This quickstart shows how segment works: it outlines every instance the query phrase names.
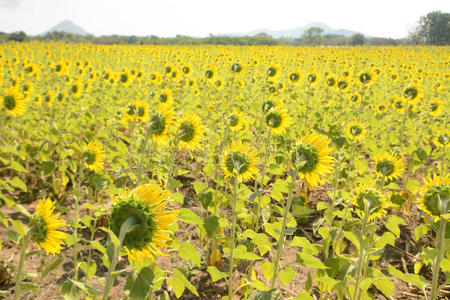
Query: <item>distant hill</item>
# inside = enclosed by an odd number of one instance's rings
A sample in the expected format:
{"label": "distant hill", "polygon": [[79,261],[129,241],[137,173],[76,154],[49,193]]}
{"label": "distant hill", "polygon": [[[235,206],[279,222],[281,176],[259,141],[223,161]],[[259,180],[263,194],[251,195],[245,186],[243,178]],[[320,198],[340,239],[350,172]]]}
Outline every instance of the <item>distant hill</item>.
{"label": "distant hill", "polygon": [[53,32],[63,32],[75,34],[84,36],[90,34],[87,32],[79,26],[69,20],[64,20],[53,27],[47,31],[41,34],[42,35]]}
{"label": "distant hill", "polygon": [[314,22],[306,25],[306,26],[290,29],[274,30],[264,29],[260,29],[249,32],[243,33],[237,33],[221,34],[221,36],[252,36],[263,33],[267,34],[275,38],[279,38],[283,37],[288,38],[298,38],[302,36],[306,30],[312,27],[318,27],[324,30],[323,35],[330,34],[343,35],[349,37],[359,32],[351,30],[345,29],[334,29],[323,23],[318,22]]}

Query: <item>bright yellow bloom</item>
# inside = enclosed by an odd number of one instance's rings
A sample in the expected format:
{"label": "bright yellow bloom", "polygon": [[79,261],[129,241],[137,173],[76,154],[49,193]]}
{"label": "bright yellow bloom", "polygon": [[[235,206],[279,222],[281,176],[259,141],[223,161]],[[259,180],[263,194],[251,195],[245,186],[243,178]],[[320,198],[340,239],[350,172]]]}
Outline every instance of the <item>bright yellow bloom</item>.
{"label": "bright yellow bloom", "polygon": [[104,159],[105,158],[104,151],[101,145],[100,145],[95,142],[90,142],[89,144],[85,144],[83,147],[82,158],[85,167],[95,172],[97,172],[103,169]]}
{"label": "bright yellow bloom", "polygon": [[234,177],[234,173],[237,172],[238,176],[238,181],[248,180],[254,176],[258,170],[257,166],[258,162],[256,155],[256,151],[247,145],[245,145],[240,142],[233,142],[231,146],[226,151],[222,158],[222,170],[224,171],[225,177]]}

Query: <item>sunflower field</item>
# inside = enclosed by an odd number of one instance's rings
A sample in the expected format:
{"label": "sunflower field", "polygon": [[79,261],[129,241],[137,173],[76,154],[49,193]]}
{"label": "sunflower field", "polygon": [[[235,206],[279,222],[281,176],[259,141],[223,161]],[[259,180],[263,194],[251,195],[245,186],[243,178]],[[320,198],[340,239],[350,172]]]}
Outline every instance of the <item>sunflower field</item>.
{"label": "sunflower field", "polygon": [[0,44],[0,296],[9,299],[321,299],[448,299],[450,295],[450,181],[449,171],[450,141],[449,118],[450,47],[441,47],[136,46],[23,42]]}

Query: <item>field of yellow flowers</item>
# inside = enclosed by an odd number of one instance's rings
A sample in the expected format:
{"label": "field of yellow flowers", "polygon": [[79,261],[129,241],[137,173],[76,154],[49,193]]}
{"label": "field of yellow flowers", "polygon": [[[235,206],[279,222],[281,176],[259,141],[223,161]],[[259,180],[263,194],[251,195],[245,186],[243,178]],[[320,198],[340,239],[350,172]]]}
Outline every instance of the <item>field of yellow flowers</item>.
{"label": "field of yellow flowers", "polygon": [[309,299],[445,299],[450,296],[450,227],[449,112],[450,47],[357,47],[111,46],[36,42],[16,43],[0,44],[0,296],[11,299]]}

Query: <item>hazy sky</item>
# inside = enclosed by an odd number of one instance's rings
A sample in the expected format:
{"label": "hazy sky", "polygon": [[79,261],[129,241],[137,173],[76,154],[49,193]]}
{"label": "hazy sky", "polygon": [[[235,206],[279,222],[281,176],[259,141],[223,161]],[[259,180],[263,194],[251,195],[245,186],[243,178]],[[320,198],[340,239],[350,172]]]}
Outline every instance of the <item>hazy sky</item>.
{"label": "hazy sky", "polygon": [[29,34],[40,34],[65,19],[71,20],[88,32],[97,35],[111,34],[172,36],[179,34],[194,36],[206,36],[212,34],[249,31],[262,28],[275,30],[300,27],[312,22],[323,22],[335,29],[348,29],[358,31],[371,36],[379,36],[397,38],[405,37],[422,15],[435,10],[450,12],[450,0],[333,0],[223,0],[219,1],[211,0],[125,0],[121,1],[113,0],[0,0],[0,31],[9,32],[22,30]]}

